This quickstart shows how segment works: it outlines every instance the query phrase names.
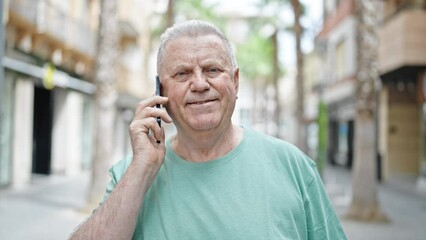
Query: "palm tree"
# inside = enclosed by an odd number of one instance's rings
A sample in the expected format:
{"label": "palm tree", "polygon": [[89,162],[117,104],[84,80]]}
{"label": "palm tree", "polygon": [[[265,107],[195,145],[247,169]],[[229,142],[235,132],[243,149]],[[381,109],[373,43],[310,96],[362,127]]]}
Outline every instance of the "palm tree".
{"label": "palm tree", "polygon": [[174,23],[175,13],[175,1],[173,0],[168,0],[168,5],[166,13],[166,25],[167,27],[171,27]]}
{"label": "palm tree", "polygon": [[296,130],[297,134],[297,144],[303,151],[307,151],[306,142],[306,133],[304,113],[304,88],[303,65],[304,60],[303,53],[301,47],[302,28],[300,20],[302,13],[302,8],[301,4],[299,0],[290,0],[294,15],[294,29],[296,48],[296,63],[297,71],[296,78],[297,100],[296,114],[297,122],[297,126]]}
{"label": "palm tree", "polygon": [[357,44],[358,51],[357,62],[358,66],[357,73],[356,111],[355,124],[355,145],[353,179],[353,196],[347,217],[353,219],[364,220],[368,221],[375,220],[385,220],[386,218],[380,210],[377,194],[376,171],[376,151],[377,147],[376,142],[376,127],[375,120],[377,109],[377,103],[376,98],[380,83],[377,63],[378,45],[376,10],[375,4],[370,0],[360,0],[356,2],[356,8],[358,20],[358,27]]}
{"label": "palm tree", "polygon": [[114,134],[116,115],[116,102],[118,95],[116,88],[116,70],[119,38],[117,10],[117,5],[118,1],[112,0],[101,0],[101,7],[99,23],[97,46],[96,69],[95,68],[94,78],[96,85],[95,101],[96,105],[96,135],[95,150],[93,162],[90,190],[88,196],[88,210],[93,209],[100,201],[105,191],[105,187],[108,181],[108,170],[113,161],[114,151]]}
{"label": "palm tree", "polygon": [[[297,125],[296,130],[297,136],[296,143],[298,147],[305,151],[306,149],[306,134],[304,114],[304,87],[303,66],[303,62],[304,56],[301,47],[301,41],[303,30],[300,20],[303,13],[303,6],[299,0],[263,0],[263,5],[265,5],[274,2],[280,4],[290,4],[293,10],[294,24],[290,29],[294,32],[296,48],[296,64],[297,69],[296,78],[296,88],[297,96],[296,103],[297,101],[296,112]],[[282,26],[278,26],[278,28],[286,28]],[[276,89],[276,92],[279,92],[279,89]],[[278,7],[277,10],[281,10]]]}

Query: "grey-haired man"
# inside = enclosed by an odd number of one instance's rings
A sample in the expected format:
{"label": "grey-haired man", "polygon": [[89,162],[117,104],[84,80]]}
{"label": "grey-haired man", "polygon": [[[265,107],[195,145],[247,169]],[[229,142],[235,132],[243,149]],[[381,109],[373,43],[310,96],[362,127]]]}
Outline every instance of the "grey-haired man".
{"label": "grey-haired man", "polygon": [[[346,239],[338,219],[327,197],[313,161],[295,147],[285,142],[233,124],[231,118],[236,102],[239,85],[239,72],[230,44],[226,38],[215,26],[202,21],[192,20],[170,27],[162,36],[157,62],[157,71],[161,80],[163,96],[154,96],[141,102],[137,108],[129,130],[132,142],[133,154],[112,167],[110,171],[112,178],[100,207],[73,235],[71,239],[146,239],[150,240],[177,239]],[[165,140],[164,130],[156,122],[157,116],[167,123],[174,122],[178,133]],[[153,108],[158,104],[163,104],[164,109]]]}

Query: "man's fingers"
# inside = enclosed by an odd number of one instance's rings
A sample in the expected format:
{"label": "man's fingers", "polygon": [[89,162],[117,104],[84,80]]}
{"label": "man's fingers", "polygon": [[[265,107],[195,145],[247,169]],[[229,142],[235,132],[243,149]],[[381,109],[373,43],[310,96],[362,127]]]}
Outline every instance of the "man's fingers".
{"label": "man's fingers", "polygon": [[156,118],[160,118],[167,123],[171,123],[172,119],[164,108],[157,108],[156,106],[159,104],[165,104],[169,101],[167,97],[158,96],[154,96],[140,102],[137,107],[135,111],[135,115],[129,127],[129,131],[132,137],[132,141],[138,139],[143,134],[147,139],[153,143],[157,141],[157,144],[163,144],[164,140],[164,131],[159,125]]}
{"label": "man's fingers", "polygon": [[141,119],[153,117],[154,118],[160,117],[163,121],[167,123],[171,123],[172,121],[171,117],[169,115],[165,109],[161,109],[152,107],[147,107],[138,113],[134,118],[137,119]]}
{"label": "man's fingers", "polygon": [[165,141],[165,139],[164,128],[161,128],[160,131],[159,135],[157,135],[157,132],[153,132],[153,135],[149,135],[149,137],[151,141],[152,144],[155,145],[161,146],[164,145]]}
{"label": "man's fingers", "polygon": [[146,108],[149,107],[156,107],[157,104],[165,104],[168,102],[168,98],[167,97],[159,96],[155,96],[148,98],[140,102],[139,103],[135,111],[135,115],[137,115]]}
{"label": "man's fingers", "polygon": [[160,140],[161,136],[161,131],[162,131],[155,118],[145,118],[143,119],[136,119],[132,121],[129,127],[129,130],[132,137],[136,137],[138,134],[143,133],[147,135],[149,135],[150,129],[153,133],[155,138]]}

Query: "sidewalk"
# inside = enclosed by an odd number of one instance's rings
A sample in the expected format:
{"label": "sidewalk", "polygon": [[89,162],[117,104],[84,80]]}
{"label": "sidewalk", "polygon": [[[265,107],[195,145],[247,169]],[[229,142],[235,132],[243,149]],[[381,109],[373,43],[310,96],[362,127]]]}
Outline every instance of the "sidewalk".
{"label": "sidewalk", "polygon": [[17,190],[0,190],[0,239],[5,240],[22,240],[26,239],[41,240],[50,240],[67,239],[73,229],[81,223],[87,216],[76,210],[84,207],[89,176],[88,172],[74,177],[54,176],[34,176],[30,184],[23,189]]}
{"label": "sidewalk", "polygon": [[390,179],[386,182],[378,185],[378,198],[382,212],[389,218],[390,223],[371,223],[352,221],[343,218],[347,211],[351,202],[351,174],[350,170],[340,167],[331,167],[329,165],[324,174],[324,180],[327,191],[340,218],[345,232],[349,240],[383,239],[390,240],[417,240],[426,239],[426,195],[416,192],[415,185],[415,179],[411,178],[406,178]]}
{"label": "sidewalk", "polygon": [[[88,172],[74,177],[52,176],[35,176],[30,185],[24,189],[18,190],[0,190],[0,239],[9,240],[31,239],[35,240],[66,239],[76,226],[88,216],[76,211],[83,207],[89,178]],[[426,196],[417,193],[410,187],[413,183],[405,179],[398,179],[379,185],[379,200],[383,211],[391,220],[389,224],[379,223],[364,223],[346,220],[341,221],[349,240],[388,239],[399,239],[410,240],[425,239],[426,233]],[[349,170],[337,167],[328,167],[325,172],[325,182],[327,190],[339,216],[343,216],[346,212],[351,200],[351,175]]]}

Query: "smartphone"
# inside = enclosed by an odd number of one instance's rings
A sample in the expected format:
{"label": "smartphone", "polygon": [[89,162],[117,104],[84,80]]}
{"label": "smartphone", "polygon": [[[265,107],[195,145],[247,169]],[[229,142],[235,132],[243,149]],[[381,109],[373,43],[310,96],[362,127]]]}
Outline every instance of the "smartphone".
{"label": "smartphone", "polygon": [[[156,79],[156,84],[155,95],[157,96],[161,96],[161,85],[159,76],[157,74]],[[158,118],[156,119],[159,126],[161,127],[161,119],[160,117],[156,117]],[[162,105],[158,104],[157,103],[156,108],[161,108],[161,106]]]}

